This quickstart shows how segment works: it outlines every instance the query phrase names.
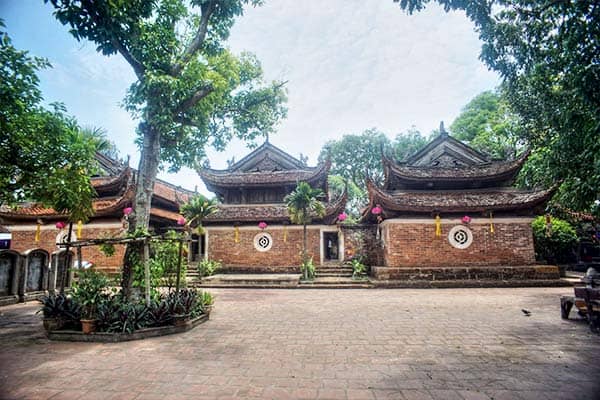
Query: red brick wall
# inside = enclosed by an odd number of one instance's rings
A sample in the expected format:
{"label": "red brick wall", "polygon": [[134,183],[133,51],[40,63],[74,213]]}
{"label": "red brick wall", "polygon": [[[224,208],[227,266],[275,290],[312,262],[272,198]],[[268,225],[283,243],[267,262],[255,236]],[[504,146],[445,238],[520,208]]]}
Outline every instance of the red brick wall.
{"label": "red brick wall", "polygon": [[363,262],[367,265],[382,265],[383,261],[382,249],[379,241],[376,236],[377,232],[376,226],[370,225],[350,225],[348,226],[342,226],[344,241],[344,260],[349,260],[355,257],[362,256]]}
{"label": "red brick wall", "polygon": [[[55,245],[56,238],[59,233],[59,229],[41,229],[40,242],[35,242],[35,226],[32,226],[31,230],[15,230],[11,230],[12,236],[11,245],[11,249],[21,253],[27,250],[39,248],[46,250],[51,254],[61,249]],[[98,246],[86,247],[82,248],[82,260],[92,262],[96,268],[107,273],[112,274],[119,273],[122,265],[122,261],[125,250],[125,246],[115,245],[115,254],[110,257],[106,257],[100,250]],[[98,238],[108,234],[110,236],[119,234],[122,228],[120,223],[115,223],[113,227],[107,226],[97,227],[84,225],[82,231],[82,238]]]}
{"label": "red brick wall", "polygon": [[[239,242],[235,243],[234,227],[230,229],[207,229],[208,235],[208,257],[213,260],[218,260],[225,266],[232,266],[255,267],[248,270],[259,270],[263,267],[284,266],[299,266],[301,262],[302,240],[302,229],[292,228],[287,228],[287,241],[284,242],[284,229],[268,229],[264,230],[273,237],[273,244],[270,250],[265,252],[258,252],[254,246],[254,236],[259,233],[261,229],[239,229]],[[320,264],[320,230],[308,227],[308,255],[313,258],[315,265]]]}
{"label": "red brick wall", "polygon": [[510,220],[504,220],[498,219],[494,221],[495,234],[490,232],[489,221],[471,222],[468,227],[473,232],[473,243],[466,249],[456,249],[448,242],[448,233],[452,227],[459,224],[459,222],[442,223],[442,237],[435,237],[435,226],[433,220],[429,222],[403,223],[396,223],[392,220],[386,222],[383,227],[383,236],[385,240],[384,257],[384,265],[392,267],[439,267],[500,265],[504,266],[525,265],[535,264],[532,229],[530,223],[526,218]]}

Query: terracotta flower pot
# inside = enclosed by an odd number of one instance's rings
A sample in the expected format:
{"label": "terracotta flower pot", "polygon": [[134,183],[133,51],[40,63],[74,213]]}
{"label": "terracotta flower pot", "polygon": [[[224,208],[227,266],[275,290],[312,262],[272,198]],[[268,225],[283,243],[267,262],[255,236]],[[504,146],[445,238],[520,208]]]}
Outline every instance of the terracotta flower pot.
{"label": "terracotta flower pot", "polygon": [[82,331],[84,334],[88,334],[92,333],[96,331],[96,320],[94,319],[82,319],[80,320],[82,327]]}

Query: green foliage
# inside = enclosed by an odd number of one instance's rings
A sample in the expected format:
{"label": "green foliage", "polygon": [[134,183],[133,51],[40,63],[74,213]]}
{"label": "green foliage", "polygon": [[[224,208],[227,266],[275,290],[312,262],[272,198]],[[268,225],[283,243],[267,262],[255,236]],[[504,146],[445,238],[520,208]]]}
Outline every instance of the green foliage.
{"label": "green foliage", "polygon": [[397,159],[402,159],[416,152],[427,143],[427,138],[423,136],[414,127],[406,132],[398,134],[393,142],[382,132],[374,128],[369,129],[358,135],[345,135],[340,139],[326,142],[319,155],[319,161],[331,160],[331,165],[329,181],[333,193],[342,193],[345,184],[348,190],[347,212],[356,219],[359,215],[360,211],[368,202],[365,177],[369,176],[375,183],[382,184],[384,179],[384,174],[382,166],[382,151],[387,154],[391,154]]}
{"label": "green foliage", "polygon": [[352,266],[353,270],[353,279],[358,279],[363,278],[366,274],[367,270],[367,266],[362,262],[363,258],[362,256],[357,256],[350,260],[350,265]]}
{"label": "green foliage", "polygon": [[43,313],[44,318],[55,318],[60,319],[66,322],[72,322],[79,321],[81,314],[81,306],[71,298],[64,294],[52,294],[47,296],[43,296],[40,300],[42,304],[42,308],[38,311]]}
{"label": "green foliage", "polygon": [[[563,205],[579,210],[589,210],[593,202],[600,197],[600,101],[600,66],[598,62],[600,43],[600,9],[594,1],[501,0],[482,2],[475,0],[437,0],[448,10],[462,9],[473,22],[483,43],[480,58],[503,78],[503,88],[512,112],[520,118],[519,124],[524,137],[534,149],[547,148],[547,162],[550,167],[546,172],[550,179],[564,182],[558,197]],[[423,9],[430,0],[393,0],[410,13]]]}
{"label": "green foliage", "polygon": [[127,302],[123,300],[121,296],[114,296],[109,298],[98,307],[97,318],[97,327],[98,331],[114,333],[132,333],[137,330],[150,326],[151,317],[150,316],[150,308],[143,303]]}
{"label": "green foliage", "polygon": [[392,144],[392,152],[396,159],[400,161],[416,153],[428,143],[429,139],[418,131],[413,125],[411,128],[404,132],[397,134]]}
{"label": "green foliage", "polygon": [[285,197],[284,200],[287,206],[291,221],[295,224],[306,225],[312,221],[313,216],[322,217],[326,211],[323,203],[318,199],[324,197],[322,190],[313,188],[306,182],[299,182],[295,190]]}
{"label": "green foliage", "polygon": [[[26,52],[14,48],[6,32],[0,31],[0,73],[3,77],[0,82],[0,149],[0,204],[14,205],[23,200],[37,201],[53,208],[60,213],[67,213],[71,222],[86,221],[93,213],[91,202],[94,194],[89,177],[96,167],[94,143],[84,136],[73,118],[66,116],[64,107],[54,103],[52,110],[47,110],[41,106],[42,100],[37,71],[50,66],[46,59],[31,56]],[[0,29],[5,26],[0,19]]]}
{"label": "green foliage", "polygon": [[456,139],[466,142],[476,149],[499,159],[513,159],[517,156],[517,152],[524,147],[522,129],[518,116],[512,113],[506,100],[499,91],[486,91],[479,94],[466,105],[450,127],[451,132]]}
{"label": "green foliage", "polygon": [[107,290],[110,282],[107,276],[100,272],[92,269],[79,271],[79,280],[73,284],[73,293],[72,291],[73,300],[80,305],[82,310],[81,317],[87,319],[92,319],[96,318],[96,312],[99,305],[107,299],[106,289]]}
{"label": "green foliage", "polygon": [[551,225],[547,226],[545,216],[539,216],[533,221],[532,225],[534,236],[534,240],[535,250],[537,258],[542,258],[551,263],[564,263],[572,260],[573,256],[573,248],[578,239],[575,229],[566,221],[556,218],[551,218]]}
{"label": "green foliage", "polygon": [[303,280],[314,280],[315,276],[315,267],[312,256],[311,258],[307,258],[302,262],[301,267],[301,271],[303,278]]}
{"label": "green foliage", "polygon": [[214,275],[217,271],[221,269],[222,265],[219,261],[215,260],[204,259],[198,263],[197,268],[200,277],[204,277]]}
{"label": "green foliage", "polygon": [[183,289],[178,292],[171,292],[167,295],[166,299],[167,303],[171,305],[171,311],[173,315],[190,316],[197,305],[201,304],[198,292],[194,289]]}
{"label": "green foliage", "polygon": [[186,224],[189,226],[197,229],[198,235],[203,233],[202,223],[205,218],[217,212],[217,198],[209,199],[205,196],[201,194],[197,194],[186,203],[181,206],[180,210],[182,214],[186,219]]}

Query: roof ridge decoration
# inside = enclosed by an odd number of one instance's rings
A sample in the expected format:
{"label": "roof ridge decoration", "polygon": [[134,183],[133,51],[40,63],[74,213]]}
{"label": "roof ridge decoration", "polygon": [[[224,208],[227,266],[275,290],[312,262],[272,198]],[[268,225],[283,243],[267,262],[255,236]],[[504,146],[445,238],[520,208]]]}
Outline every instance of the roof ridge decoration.
{"label": "roof ridge decoration", "polygon": [[247,172],[253,169],[261,161],[266,157],[268,157],[283,170],[292,170],[294,169],[301,170],[307,167],[300,160],[294,157],[267,141],[265,141],[262,145],[255,149],[240,160],[231,165],[226,171],[233,172]]}
{"label": "roof ridge decoration", "polygon": [[[491,161],[489,156],[456,139],[451,136],[444,130],[443,123],[440,124],[440,134],[419,151],[403,160],[401,164],[406,164],[416,166],[424,166],[428,165],[433,166],[441,164],[439,159],[449,153],[453,159],[465,165],[469,165],[485,163]],[[449,160],[442,160],[446,162]]]}

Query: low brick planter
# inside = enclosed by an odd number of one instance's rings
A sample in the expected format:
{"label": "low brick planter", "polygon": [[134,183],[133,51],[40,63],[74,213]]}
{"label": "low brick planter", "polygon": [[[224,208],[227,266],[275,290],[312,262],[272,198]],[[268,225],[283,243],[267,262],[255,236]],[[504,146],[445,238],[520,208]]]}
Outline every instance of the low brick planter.
{"label": "low brick planter", "polygon": [[189,321],[184,326],[176,326],[172,325],[157,327],[147,328],[136,331],[132,333],[119,333],[97,332],[89,334],[84,334],[80,331],[62,330],[54,331],[50,331],[46,334],[50,340],[86,342],[102,342],[106,343],[127,341],[144,339],[153,337],[169,335],[188,331],[205,322],[209,319],[205,313],[198,317]]}

